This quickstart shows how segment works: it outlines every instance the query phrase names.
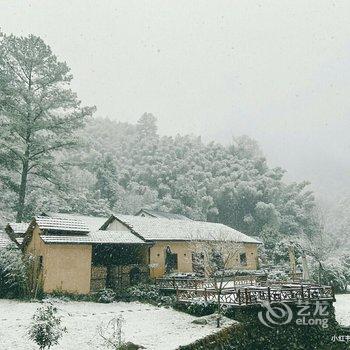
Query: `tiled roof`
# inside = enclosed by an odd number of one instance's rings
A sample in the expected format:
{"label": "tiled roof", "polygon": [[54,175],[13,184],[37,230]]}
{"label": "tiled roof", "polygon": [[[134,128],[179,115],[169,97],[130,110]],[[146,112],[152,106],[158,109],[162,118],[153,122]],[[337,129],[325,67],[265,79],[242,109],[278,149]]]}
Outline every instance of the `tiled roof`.
{"label": "tiled roof", "polygon": [[86,233],[89,232],[89,228],[87,224],[79,220],[60,217],[38,216],[34,219],[38,225],[40,229],[44,230],[59,231],[65,231]]}
{"label": "tiled roof", "polygon": [[173,220],[192,220],[187,217],[183,215],[179,214],[172,213],[146,209],[142,209],[135,215],[140,216],[142,215],[142,212],[144,212],[156,218],[163,218]]}
{"label": "tiled roof", "polygon": [[127,231],[94,231],[82,236],[73,236],[51,235],[40,235],[41,239],[46,243],[76,244],[132,244],[146,244],[143,240],[139,238],[131,232]]}
{"label": "tiled roof", "polygon": [[253,238],[225,225],[218,223],[205,222],[189,220],[176,220],[162,219],[125,215],[115,215],[114,217],[118,219],[129,227],[147,241],[168,240],[175,240],[188,241],[192,240],[215,241],[229,241],[251,243],[261,243]]}
{"label": "tiled roof", "polygon": [[67,219],[80,221],[86,224],[88,227],[90,231],[95,231],[99,230],[102,226],[108,219],[108,217],[101,217],[82,215],[78,214],[62,213],[48,213],[46,214],[50,217],[56,218],[55,217],[61,218],[65,218]]}
{"label": "tiled roof", "polygon": [[14,234],[16,234],[23,235],[27,230],[29,226],[29,223],[9,223],[8,225],[12,230]]}

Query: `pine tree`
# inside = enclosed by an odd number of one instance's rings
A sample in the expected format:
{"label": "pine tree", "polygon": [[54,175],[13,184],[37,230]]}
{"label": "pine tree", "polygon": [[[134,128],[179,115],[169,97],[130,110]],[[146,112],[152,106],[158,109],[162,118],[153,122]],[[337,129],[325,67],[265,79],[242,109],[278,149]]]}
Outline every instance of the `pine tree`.
{"label": "pine tree", "polygon": [[70,70],[65,62],[59,62],[47,44],[39,37],[32,35],[21,37],[3,35],[0,44],[0,163],[2,170],[0,174],[0,181],[13,191],[17,196],[16,207],[16,221],[21,222],[25,211],[27,190],[36,183],[40,187],[42,180],[49,182],[55,186],[59,185],[57,178],[57,171],[64,165],[64,156],[60,161],[54,155],[59,151],[75,146],[77,142],[75,131],[84,126],[87,117],[93,113],[94,108],[82,106],[76,95],[69,87],[72,77]]}

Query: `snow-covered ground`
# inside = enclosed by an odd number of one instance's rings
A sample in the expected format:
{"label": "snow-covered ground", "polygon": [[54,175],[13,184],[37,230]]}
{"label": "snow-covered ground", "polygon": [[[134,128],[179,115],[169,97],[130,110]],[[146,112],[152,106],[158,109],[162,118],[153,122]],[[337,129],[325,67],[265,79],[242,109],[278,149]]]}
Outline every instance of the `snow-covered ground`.
{"label": "snow-covered ground", "polygon": [[[131,303],[120,302],[109,304],[103,304],[88,302],[60,302],[54,303],[59,309],[62,316],[62,325],[66,326],[68,331],[63,337],[59,345],[51,348],[55,350],[61,349],[70,350],[106,349],[102,344],[101,340],[96,331],[97,326],[103,321],[107,321],[121,314],[125,321],[123,329],[125,334],[125,340],[143,346],[147,349],[157,349],[162,350],[175,349],[181,345],[185,345],[217,331],[214,325],[200,325],[191,323],[195,317],[169,309],[135,302]],[[26,332],[31,318],[37,307],[43,304],[4,300],[0,300],[0,350],[26,350],[39,349],[27,337]]]}
{"label": "snow-covered ground", "polygon": [[336,296],[336,302],[334,303],[336,319],[342,325],[346,326],[350,326],[350,294],[339,294],[337,295]]}

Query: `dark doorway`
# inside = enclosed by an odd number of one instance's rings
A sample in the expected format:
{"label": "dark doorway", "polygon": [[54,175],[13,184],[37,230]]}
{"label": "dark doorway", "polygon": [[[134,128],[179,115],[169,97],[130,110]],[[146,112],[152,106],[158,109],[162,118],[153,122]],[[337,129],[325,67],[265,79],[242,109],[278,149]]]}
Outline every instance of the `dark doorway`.
{"label": "dark doorway", "polygon": [[169,246],[167,246],[165,253],[165,269],[167,274],[168,274],[178,269],[178,258],[177,254],[172,252]]}
{"label": "dark doorway", "polygon": [[133,285],[138,284],[140,283],[142,278],[141,273],[141,271],[139,267],[133,267],[130,271],[129,275],[130,279],[130,284]]}

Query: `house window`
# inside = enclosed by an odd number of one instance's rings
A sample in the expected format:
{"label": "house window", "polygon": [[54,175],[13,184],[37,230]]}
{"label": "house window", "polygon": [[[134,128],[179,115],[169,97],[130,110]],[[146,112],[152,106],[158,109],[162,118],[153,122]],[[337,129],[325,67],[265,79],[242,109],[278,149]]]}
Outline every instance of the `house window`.
{"label": "house window", "polygon": [[43,267],[43,256],[38,256],[38,261],[37,259],[38,264],[38,266],[37,264],[39,270],[41,270]]}
{"label": "house window", "polygon": [[241,253],[240,256],[240,264],[244,266],[248,264],[247,263],[246,253]]}

